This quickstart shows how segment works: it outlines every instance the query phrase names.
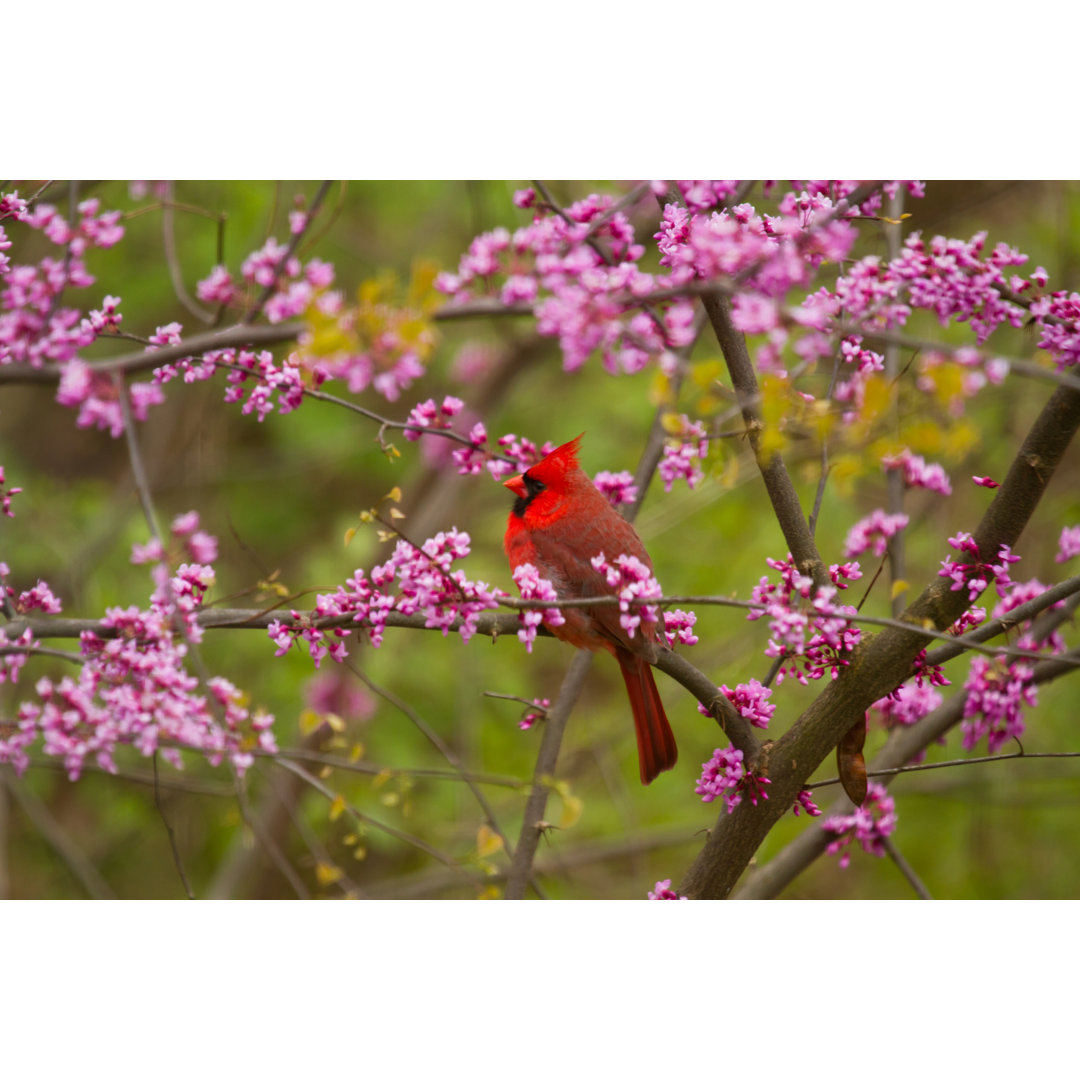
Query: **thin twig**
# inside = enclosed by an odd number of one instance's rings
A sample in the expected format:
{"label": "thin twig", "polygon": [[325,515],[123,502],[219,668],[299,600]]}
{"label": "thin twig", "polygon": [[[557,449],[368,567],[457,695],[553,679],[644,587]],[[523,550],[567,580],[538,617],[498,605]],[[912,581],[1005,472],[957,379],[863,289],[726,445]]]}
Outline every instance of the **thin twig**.
{"label": "thin twig", "polygon": [[166,181],[168,185],[168,197],[163,201],[162,216],[163,244],[165,257],[173,289],[177,299],[185,309],[202,323],[209,325],[215,320],[212,315],[197,304],[187,291],[184,282],[176,246],[175,225],[172,200],[173,181]]}
{"label": "thin twig", "polygon": [[[1027,752],[1022,750],[1014,753],[988,755],[979,757],[952,759],[942,762],[924,763],[888,768],[868,770],[867,776],[872,778],[885,777],[893,777],[903,774],[911,773],[1021,759],[1080,758],[1080,751],[1070,752]],[[841,780],[837,777],[818,781],[809,781],[805,786],[811,789],[817,789],[840,784]]]}
{"label": "thin twig", "polygon": [[933,898],[926,887],[910,865],[901,854],[890,836],[884,836],[882,846],[921,900],[932,900]]}
{"label": "thin twig", "polygon": [[[345,801],[343,807],[354,819],[363,824],[377,829],[395,838],[416,848],[450,867],[461,869],[461,865],[456,860],[428,844],[421,839],[360,811],[351,802]],[[291,761],[275,757],[267,759],[278,766],[298,776],[326,798],[333,802],[341,796],[300,766]]]}
{"label": "thin twig", "polygon": [[179,875],[188,899],[192,901],[195,897],[182,863],[173,827],[166,814],[160,796],[160,790],[158,782],[158,754],[156,749],[152,756],[154,802],[163,823],[166,829],[174,863]]}
{"label": "thin twig", "polygon": [[317,214],[320,207],[333,182],[324,180],[320,185],[307,213],[303,227],[294,234],[272,277],[241,321],[245,325],[252,323],[277,288],[278,281],[288,262],[292,258]]}
{"label": "thin twig", "polygon": [[269,856],[273,864],[288,882],[299,899],[311,899],[311,894],[307,887],[285,856],[268,830],[264,829],[259,818],[251,812],[244,783],[239,776],[234,776],[235,791],[242,819],[252,836]]}

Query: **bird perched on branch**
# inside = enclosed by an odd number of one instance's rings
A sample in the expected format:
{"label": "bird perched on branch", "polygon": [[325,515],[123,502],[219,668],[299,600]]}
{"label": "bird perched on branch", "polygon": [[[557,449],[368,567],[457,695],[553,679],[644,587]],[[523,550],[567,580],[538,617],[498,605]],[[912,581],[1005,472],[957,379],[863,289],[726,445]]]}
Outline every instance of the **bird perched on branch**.
{"label": "bird perched on branch", "polygon": [[[504,483],[516,497],[503,543],[512,569],[531,563],[554,587],[560,600],[617,595],[604,573],[590,561],[601,553],[611,565],[621,555],[634,556],[652,572],[651,560],[633,526],[619,514],[578,465],[579,436],[548,454],[542,461]],[[650,668],[659,650],[655,623],[642,619],[632,638],[621,622],[618,606],[561,609],[566,622],[548,627],[556,637],[582,649],[609,651],[619,663],[630,700],[637,739],[641,781],[645,785],[676,764],[677,747]]]}

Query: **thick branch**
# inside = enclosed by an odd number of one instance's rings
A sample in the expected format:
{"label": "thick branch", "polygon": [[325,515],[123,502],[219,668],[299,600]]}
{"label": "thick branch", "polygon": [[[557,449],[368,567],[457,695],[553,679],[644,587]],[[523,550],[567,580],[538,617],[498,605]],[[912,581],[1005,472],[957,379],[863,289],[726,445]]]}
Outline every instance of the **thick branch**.
{"label": "thick branch", "polygon": [[781,455],[777,452],[768,453],[762,446],[763,424],[758,410],[759,388],[744,336],[732,323],[729,300],[724,295],[703,295],[702,301],[713,327],[725,359],[740,406],[751,446],[770,500],[790,551],[800,571],[812,577],[819,587],[827,586],[829,581],[825,565],[816,547],[796,492]]}

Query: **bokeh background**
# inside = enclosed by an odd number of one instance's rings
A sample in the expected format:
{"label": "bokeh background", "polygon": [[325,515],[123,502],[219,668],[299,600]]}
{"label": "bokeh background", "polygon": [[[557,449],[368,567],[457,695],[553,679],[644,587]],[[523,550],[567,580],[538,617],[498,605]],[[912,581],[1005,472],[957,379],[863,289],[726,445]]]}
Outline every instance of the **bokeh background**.
{"label": "bokeh background", "polygon": [[[573,651],[543,638],[528,656],[518,642],[390,629],[380,650],[351,644],[352,659],[389,701],[328,660],[317,677],[305,652],[278,658],[264,631],[209,631],[201,650],[209,671],[225,675],[271,712],[282,747],[304,744],[378,768],[371,774],[328,768],[320,779],[356,806],[463,863],[455,871],[414,846],[336,815],[327,799],[265,761],[249,773],[246,798],[311,896],[467,898],[497,894],[506,855],[477,838],[483,815],[461,778],[426,774],[453,771],[413,720],[429,724],[471,770],[495,780],[483,788],[508,836],[515,841],[541,732],[518,730],[521,705],[483,693],[553,698]],[[434,448],[392,437],[402,456],[392,460],[379,449],[377,424],[317,400],[261,423],[222,402],[222,381],[171,389],[140,431],[162,520],[194,508],[221,545],[212,602],[247,608],[277,602],[272,587],[308,594],[295,607],[389,555],[373,527],[345,535],[394,485],[402,488],[403,529],[416,541],[455,525],[473,537],[468,575],[514,590],[501,548],[509,495],[487,476],[460,478]],[[658,879],[681,877],[718,812],[692,791],[702,764],[718,744],[716,728],[677,684],[657,678],[681,749],[678,767],[645,789],[639,785],[631,720],[617,666],[600,656],[568,730],[548,819],[556,826],[537,858],[545,890],[555,898],[643,898]],[[0,527],[0,552],[18,589],[47,579],[71,616],[95,617],[111,605],[146,605],[151,590],[146,569],[129,564],[130,545],[148,539],[123,441],[75,427],[75,413],[56,404],[52,387],[4,385],[0,393],[0,458],[10,482],[26,489]],[[1005,762],[902,776],[891,788],[900,819],[894,840],[936,898],[1067,898],[1080,893],[1080,762],[1064,759]],[[496,435],[508,432],[558,443],[583,432],[586,471],[634,469],[657,406],[655,373],[612,378],[594,361],[570,376],[563,372],[557,343],[536,337],[530,320],[445,322],[426,376],[394,404],[367,391],[361,403],[396,420],[429,396],[460,395]],[[22,779],[0,766],[0,896],[165,898],[183,895],[145,760],[133,752],[118,756],[120,778],[90,771],[76,783],[40,755]],[[406,281],[418,257],[452,270],[474,234],[527,221],[511,195],[529,182],[356,182],[334,187],[308,253],[331,262],[345,294],[389,271]],[[704,484],[667,493],[655,479],[637,524],[667,592],[748,595],[773,558],[787,551],[750,459],[731,439],[715,442]],[[1080,186],[1072,182],[943,182],[928,182],[926,199],[907,201],[904,229],[1009,242],[1048,270],[1052,288],[1080,287]],[[936,574],[949,535],[974,526],[990,497],[968,475],[1002,476],[1051,385],[1015,378],[980,397],[969,411],[970,438],[943,438],[940,459],[953,477],[953,496],[910,495],[909,578],[916,590]],[[160,795],[196,896],[274,897],[297,895],[244,824],[230,773],[189,755],[182,774],[162,766]],[[271,235],[287,240],[287,211],[315,191],[315,183],[177,182],[171,199],[204,213],[176,211],[178,257],[189,293],[223,254],[232,271]],[[122,297],[125,330],[145,335],[174,319],[198,329],[177,302],[162,249],[163,214],[152,184],[144,195],[123,182],[94,182],[83,189],[127,214],[123,242],[88,259],[98,284],[69,299],[90,309],[107,293]],[[691,660],[721,684],[765,677],[765,627],[734,609],[701,607]],[[1080,459],[1074,447],[1020,545],[1013,577],[1054,582],[1065,574],[1053,560],[1061,525],[1080,523]],[[856,852],[848,869],[822,858],[784,894],[793,898],[906,898],[912,889],[891,862]],[[1074,751],[1079,678],[1042,686],[1023,744],[1028,751]],[[839,562],[846,529],[884,500],[884,479],[872,476],[827,489],[817,540],[826,560]],[[11,717],[36,677],[68,670],[44,657],[30,661],[17,685],[0,686],[0,716]],[[775,692],[774,730],[783,731],[815,694],[789,680]],[[788,459],[806,507],[817,485],[817,450],[795,445]],[[629,183],[553,182],[553,193],[566,204],[595,190],[622,194]],[[1036,359],[1035,343],[1024,330],[1001,330],[993,341],[1002,354]],[[787,816],[758,853],[763,861],[813,821]],[[966,344],[969,333],[915,318],[910,332]],[[659,214],[648,202],[633,215],[640,239],[648,244]],[[707,331],[692,355],[703,371],[720,353]],[[37,261],[47,245],[33,234],[12,261]],[[864,232],[859,252],[885,251],[883,231]],[[928,759],[962,757],[958,731]],[[127,353],[131,343],[98,343],[88,357]],[[679,411],[693,411],[704,391],[689,381]],[[878,588],[865,610],[887,615],[887,590]],[[317,710],[330,700],[342,723],[322,726]],[[967,669],[963,658],[947,668],[956,692]],[[867,757],[885,736],[872,727]]]}

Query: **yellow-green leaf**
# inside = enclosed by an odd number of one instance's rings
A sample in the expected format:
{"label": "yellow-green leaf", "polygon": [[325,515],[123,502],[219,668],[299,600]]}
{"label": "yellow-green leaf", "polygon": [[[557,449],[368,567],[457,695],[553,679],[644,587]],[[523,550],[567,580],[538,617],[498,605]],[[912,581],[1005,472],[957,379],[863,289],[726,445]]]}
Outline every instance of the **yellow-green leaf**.
{"label": "yellow-green leaf", "polygon": [[338,881],[344,876],[344,872],[338,867],[332,864],[320,862],[316,864],[316,877],[320,886],[326,887]]}
{"label": "yellow-green leaf", "polygon": [[482,858],[488,857],[503,849],[504,843],[503,838],[486,824],[482,824],[479,829],[477,836],[477,843],[478,855]]}

